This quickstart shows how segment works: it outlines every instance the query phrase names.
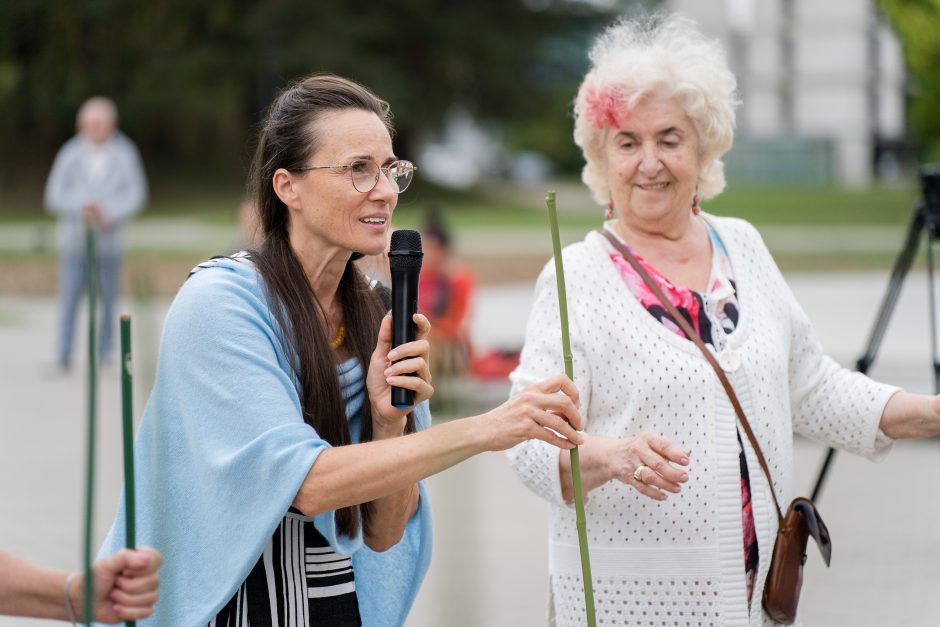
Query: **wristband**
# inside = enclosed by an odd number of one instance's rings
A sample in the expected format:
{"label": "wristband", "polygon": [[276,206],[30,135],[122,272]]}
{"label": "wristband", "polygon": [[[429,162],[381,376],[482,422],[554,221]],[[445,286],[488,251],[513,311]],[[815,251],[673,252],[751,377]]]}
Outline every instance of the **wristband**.
{"label": "wristband", "polygon": [[65,580],[63,592],[65,605],[68,618],[74,627],[76,627],[77,621],[70,594],[71,585],[78,573],[76,572],[70,572]]}

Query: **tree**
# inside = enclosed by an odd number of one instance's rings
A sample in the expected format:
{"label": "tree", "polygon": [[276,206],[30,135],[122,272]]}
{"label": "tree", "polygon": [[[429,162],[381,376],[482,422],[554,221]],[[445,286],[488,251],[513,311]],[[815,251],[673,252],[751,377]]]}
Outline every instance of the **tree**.
{"label": "tree", "polygon": [[[455,102],[481,118],[495,118],[524,128],[569,126],[559,112],[567,111],[586,61],[587,39],[611,15],[571,1],[478,0],[468,3],[439,0],[395,0],[391,2],[310,2],[306,0],[84,0],[8,0],[0,5],[0,136],[4,144],[22,147],[2,164],[7,173],[27,162],[46,169],[51,152],[72,132],[76,108],[85,98],[98,93],[112,96],[119,106],[123,127],[136,139],[149,160],[245,163],[251,135],[267,104],[288,80],[316,71],[331,71],[362,81],[391,103],[401,144],[407,145],[434,129]],[[547,63],[560,48],[578,56],[578,63]],[[540,142],[540,134],[529,131],[512,135],[524,143]],[[560,143],[552,132],[539,148],[558,151]]]}
{"label": "tree", "polygon": [[912,127],[918,132],[917,142],[924,150],[926,159],[940,161],[940,83],[940,0],[880,0],[881,6],[900,38],[906,64],[913,83],[909,104],[909,115]]}

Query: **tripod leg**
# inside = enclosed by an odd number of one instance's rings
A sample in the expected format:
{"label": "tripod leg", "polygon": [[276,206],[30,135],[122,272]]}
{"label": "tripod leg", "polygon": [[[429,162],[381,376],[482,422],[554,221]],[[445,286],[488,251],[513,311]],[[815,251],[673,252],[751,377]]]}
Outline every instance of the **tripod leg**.
{"label": "tripod leg", "polygon": [[[926,222],[924,207],[917,207],[909,228],[906,241],[894,265],[886,294],[880,308],[871,334],[863,356],[858,359],[856,369],[863,374],[867,373],[879,349],[889,321],[897,302],[903,282],[915,258],[920,237]],[[836,451],[830,447],[818,475],[812,494],[813,501],[819,496]],[[938,372],[936,353],[934,354],[935,373]]]}
{"label": "tripod leg", "polygon": [[934,378],[934,393],[940,393],[940,358],[938,358],[936,311],[936,300],[933,267],[933,248],[935,236],[934,231],[935,225],[929,225],[927,229],[927,243],[926,252],[928,283],[930,326],[932,363]]}
{"label": "tripod leg", "polygon": [[829,447],[822,465],[819,472],[819,475],[811,496],[811,500],[815,502],[819,495],[825,478],[836,453],[836,449]]}

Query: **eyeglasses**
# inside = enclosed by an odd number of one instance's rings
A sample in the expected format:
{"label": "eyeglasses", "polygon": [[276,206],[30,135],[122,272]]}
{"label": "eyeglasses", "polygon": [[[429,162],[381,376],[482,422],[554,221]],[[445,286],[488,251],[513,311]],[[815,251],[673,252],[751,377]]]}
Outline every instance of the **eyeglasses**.
{"label": "eyeglasses", "polygon": [[340,164],[316,166],[309,166],[297,169],[296,171],[305,171],[319,169],[348,169],[353,187],[360,193],[368,193],[378,184],[380,174],[384,174],[398,194],[404,192],[411,183],[416,167],[413,163],[405,160],[397,160],[386,166],[379,167],[373,160],[361,159],[348,164]]}

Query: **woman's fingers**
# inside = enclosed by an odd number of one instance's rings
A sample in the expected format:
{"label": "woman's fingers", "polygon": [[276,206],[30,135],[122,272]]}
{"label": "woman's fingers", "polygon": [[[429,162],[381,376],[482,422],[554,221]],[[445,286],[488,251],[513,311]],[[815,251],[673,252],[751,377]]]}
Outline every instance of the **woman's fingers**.
{"label": "woman's fingers", "polygon": [[540,425],[556,432],[574,445],[579,445],[583,443],[583,436],[576,430],[571,425],[567,419],[551,411],[546,410],[534,418]]}
{"label": "woman's fingers", "polygon": [[[668,492],[677,493],[681,492],[681,485],[677,482],[671,481],[655,470],[650,465],[642,464],[637,467],[632,477],[635,485],[642,485],[647,487],[651,487]],[[657,465],[655,461],[653,465]]]}
{"label": "woman's fingers", "polygon": [[413,320],[416,325],[416,340],[424,340],[429,336],[431,328],[431,324],[427,317],[419,313],[413,314]]}
{"label": "woman's fingers", "polygon": [[[583,438],[578,432],[577,427],[583,423],[581,416],[571,399],[567,396],[553,392],[541,392],[538,384],[529,388],[516,398],[522,412],[527,419],[535,423],[536,430],[531,432],[530,437],[534,437],[555,443],[554,439],[546,439],[541,431],[552,429],[565,439],[575,444],[582,444]],[[569,444],[564,448],[572,448]],[[551,385],[546,389],[552,389]]]}
{"label": "woman's fingers", "polygon": [[565,417],[575,430],[582,430],[584,426],[583,420],[577,408],[580,404],[579,393],[573,382],[566,375],[560,374],[527,387],[526,392],[540,395],[541,408],[552,411]]}
{"label": "woman's fingers", "polygon": [[578,410],[568,398],[556,394],[546,395],[539,399],[538,406],[548,415],[538,422],[553,429],[562,435],[580,444],[583,439],[579,433],[583,420]]}
{"label": "woman's fingers", "polygon": [[163,563],[163,558],[161,554],[151,547],[143,546],[132,550],[132,555],[129,561],[130,568],[124,571],[124,574],[128,576],[142,576],[157,572]]}
{"label": "woman's fingers", "polygon": [[649,440],[649,445],[652,450],[673,462],[683,465],[688,465],[690,452],[682,450],[679,446],[662,436],[654,435],[650,435]]}
{"label": "woman's fingers", "polygon": [[[644,465],[650,468],[655,476],[651,477],[646,483],[653,483],[674,492],[678,492],[678,486],[688,480],[688,473],[683,469],[674,467],[664,458],[654,453],[641,456],[641,460]],[[661,478],[661,482],[656,478]]]}
{"label": "woman's fingers", "polygon": [[427,360],[423,357],[417,357],[402,360],[389,366],[384,372],[388,385],[412,390],[416,392],[415,404],[431,398],[435,390],[431,384],[432,378]]}
{"label": "woman's fingers", "polygon": [[668,439],[657,434],[641,433],[631,442],[627,459],[633,461],[624,468],[629,476],[621,478],[647,496],[661,500],[666,499],[666,492],[680,493],[682,484],[688,481],[689,477],[687,470],[672,464],[688,465],[690,452],[683,450]]}
{"label": "woman's fingers", "polygon": [[576,406],[580,405],[579,393],[574,383],[565,374],[559,374],[532,385],[528,389],[536,389],[542,392],[549,393],[561,392],[570,398]]}
{"label": "woman's fingers", "polygon": [[117,588],[111,592],[110,598],[113,602],[124,607],[133,607],[152,606],[158,601],[158,592],[154,589],[145,592],[131,593],[121,588]]}
{"label": "woman's fingers", "polygon": [[152,573],[147,575],[129,576],[120,576],[114,586],[129,595],[143,595],[148,594],[157,590],[161,579],[157,573]]}
{"label": "woman's fingers", "polygon": [[412,390],[415,392],[415,404],[418,404],[432,397],[434,392],[433,386],[426,381],[418,377],[408,376],[397,376],[387,378],[389,386]]}
{"label": "woman's fingers", "polygon": [[148,605],[140,607],[132,606],[130,607],[115,603],[113,607],[113,611],[120,618],[126,621],[133,621],[146,618],[152,615],[153,611],[153,605]]}
{"label": "woman's fingers", "polygon": [[374,354],[385,357],[391,348],[392,336],[392,316],[388,314],[382,318],[377,338],[377,342]]}
{"label": "woman's fingers", "polygon": [[428,362],[422,357],[413,357],[398,361],[392,364],[385,369],[384,373],[386,377],[414,374],[423,379],[430,380],[431,377]]}
{"label": "woman's fingers", "polygon": [[430,351],[430,344],[427,339],[422,338],[398,346],[388,352],[388,360],[395,363],[410,358],[428,358]]}
{"label": "woman's fingers", "polygon": [[583,442],[584,438],[577,430],[584,423],[577,407],[577,390],[568,378],[562,375],[529,386],[519,394],[484,416],[491,429],[490,450],[504,450],[528,439],[539,439],[559,448],[570,449]]}
{"label": "woman's fingers", "polygon": [[631,483],[638,492],[648,497],[658,501],[663,501],[667,499],[667,494],[657,487],[638,481],[631,481]]}
{"label": "woman's fingers", "polygon": [[536,439],[541,440],[561,449],[569,450],[573,448],[577,445],[573,440],[564,438],[547,428],[537,427],[530,433],[530,439]]}

